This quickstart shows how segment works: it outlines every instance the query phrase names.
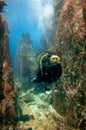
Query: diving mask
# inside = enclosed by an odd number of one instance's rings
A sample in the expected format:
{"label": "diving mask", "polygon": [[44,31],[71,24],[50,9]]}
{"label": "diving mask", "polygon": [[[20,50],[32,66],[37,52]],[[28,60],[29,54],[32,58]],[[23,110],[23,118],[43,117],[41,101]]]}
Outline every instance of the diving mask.
{"label": "diving mask", "polygon": [[50,62],[55,63],[56,62],[60,62],[60,60],[61,60],[59,56],[55,55],[52,55],[50,58]]}

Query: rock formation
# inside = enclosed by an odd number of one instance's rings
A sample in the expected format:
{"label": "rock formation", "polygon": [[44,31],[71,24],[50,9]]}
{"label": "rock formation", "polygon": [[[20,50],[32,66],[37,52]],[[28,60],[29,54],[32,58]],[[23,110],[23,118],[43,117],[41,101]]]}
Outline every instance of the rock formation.
{"label": "rock formation", "polygon": [[55,22],[51,29],[46,29],[46,30],[42,36],[41,37],[40,44],[39,48],[37,52],[42,53],[40,52],[44,52],[48,50],[54,46],[55,44],[55,31],[56,33],[55,26]]}
{"label": "rock formation", "polygon": [[3,10],[3,6],[7,4],[3,1],[5,0],[0,0],[0,129],[6,129],[6,130],[10,128],[13,129],[15,128],[16,122],[16,118],[15,101],[15,97],[14,86],[13,77],[12,70],[11,61],[9,47],[9,41],[8,34],[9,32],[7,27],[7,23],[5,19],[3,17],[1,13]]}
{"label": "rock formation", "polygon": [[[57,97],[57,103],[59,100],[65,104],[61,106],[56,103],[56,108],[58,112],[66,116],[68,113],[70,116],[70,118],[74,119],[72,122],[74,127],[74,124],[76,128],[80,127],[82,129],[86,129],[85,124],[86,126],[86,118],[85,113],[86,109],[86,101],[85,103],[86,96],[85,92],[86,86],[86,2],[85,0],[79,1],[81,0],[69,0],[61,1],[55,0],[55,8],[57,8],[59,3],[59,5],[63,5],[61,9],[57,9],[56,12],[58,16],[59,14],[59,18],[57,21],[56,41],[57,52],[60,54],[62,59],[63,73],[61,80],[60,87],[63,87],[65,95],[65,97],[60,99],[61,98]],[[65,108],[64,112],[61,111]],[[72,126],[71,122],[70,123]]]}
{"label": "rock formation", "polygon": [[17,48],[15,62],[15,77],[16,83],[20,82],[21,86],[21,88],[24,92],[25,91],[30,88],[31,84],[31,78],[35,76],[35,71],[37,67],[36,54],[32,47],[32,41],[29,34],[27,33],[23,34],[22,34],[19,44]]}

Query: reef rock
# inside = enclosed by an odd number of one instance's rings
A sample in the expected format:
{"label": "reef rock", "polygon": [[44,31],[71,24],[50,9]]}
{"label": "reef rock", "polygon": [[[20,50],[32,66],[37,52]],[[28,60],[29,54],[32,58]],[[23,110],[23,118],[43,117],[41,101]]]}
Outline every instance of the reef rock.
{"label": "reef rock", "polygon": [[[30,114],[34,115],[34,119],[32,119],[28,121],[23,122],[21,123],[20,121],[19,126],[19,128],[25,129],[29,129],[31,128],[33,130],[57,130],[59,128],[60,130],[64,130],[63,129],[65,130],[64,123],[63,117],[59,115],[56,111],[52,106],[52,105],[49,104],[49,95],[44,93],[37,94],[33,95],[34,94],[30,92],[32,91],[28,91],[25,95],[22,95],[19,102],[20,106],[22,109],[22,111],[24,115],[26,114],[30,115]],[[28,99],[25,97],[29,97],[31,99],[32,96],[33,98],[33,100],[28,100],[30,101],[26,103],[25,100],[26,99]],[[51,96],[51,91],[50,94]]]}
{"label": "reef rock", "polygon": [[22,35],[16,51],[15,64],[15,72],[14,70],[15,74],[15,79],[17,83],[18,81],[21,85],[20,89],[24,91],[26,91],[31,85],[31,78],[34,77],[36,68],[37,68],[37,64],[35,52],[32,47],[32,41],[29,34],[27,33],[23,34]]}
{"label": "reef rock", "polygon": [[[12,68],[10,55],[9,46],[9,45],[8,28],[6,20],[4,19],[1,13],[0,14],[0,129],[9,129],[11,127],[13,129],[15,128],[16,124],[16,118],[15,101],[15,97],[14,86],[13,77]],[[0,0],[0,12],[4,11],[3,10],[3,6],[7,4],[2,0]]]}
{"label": "reef rock", "polygon": [[54,46],[55,44],[55,26],[53,25],[51,29],[46,29],[46,30],[42,35],[41,37],[39,49],[38,48],[37,52],[41,52],[39,53],[44,52],[48,50]]}
{"label": "reef rock", "polygon": [[[77,0],[63,0],[65,1],[59,0],[61,1],[55,0],[55,8],[59,6],[57,5],[61,3],[59,2],[63,2],[62,5],[63,5],[59,11],[58,8],[56,12],[58,16],[58,12],[59,13],[59,17],[57,21],[56,42],[57,52],[61,55],[62,61],[63,72],[60,85],[61,88],[62,86],[65,93],[64,99],[62,96],[61,98],[57,97],[57,102],[60,100],[61,100],[61,103],[59,104],[64,104],[63,107],[60,107],[60,105],[57,105],[56,106],[57,111],[59,111],[59,113],[63,114],[67,115],[68,113],[72,113],[71,116],[74,117],[75,121],[73,123],[73,127],[75,122],[75,126],[82,126],[77,124],[82,120],[83,123],[84,121],[83,127],[80,129],[86,129],[85,124],[86,118],[83,113],[84,113],[85,103],[86,96],[85,92],[86,86],[86,0],[81,0],[83,1]],[[64,112],[62,113],[62,110],[65,108]],[[62,100],[60,99],[62,98]],[[55,103],[57,104],[59,103]]]}

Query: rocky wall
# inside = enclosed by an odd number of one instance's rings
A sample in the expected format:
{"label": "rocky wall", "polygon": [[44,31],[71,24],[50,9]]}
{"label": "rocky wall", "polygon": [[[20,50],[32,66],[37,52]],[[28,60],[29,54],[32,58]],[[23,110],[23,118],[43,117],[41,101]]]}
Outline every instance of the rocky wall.
{"label": "rocky wall", "polygon": [[10,128],[10,129],[14,129],[16,124],[16,112],[15,107],[16,109],[15,98],[14,86],[13,77],[12,70],[11,61],[9,47],[9,40],[8,35],[9,31],[8,33],[7,23],[5,19],[3,17],[1,13],[0,14],[0,129],[2,130],[2,129],[6,130]]}
{"label": "rocky wall", "polygon": [[[63,73],[61,78],[60,87],[64,88],[62,89],[63,93],[65,93],[65,96],[61,97],[57,96],[57,98],[55,106],[57,110],[60,114],[65,115],[65,116],[70,115],[69,117],[73,119],[71,125],[73,122],[73,126],[77,124],[77,127],[80,127],[81,129],[85,129],[86,119],[85,113],[86,109],[86,96],[85,92],[86,86],[86,0],[65,0],[63,1],[59,0],[64,3],[63,4],[62,8],[58,11],[58,9],[56,10],[57,16],[59,11],[59,17],[57,21],[56,41],[56,46],[58,54],[62,55],[61,56],[62,61]],[[55,8],[58,7],[59,2],[58,0],[56,0],[55,3]],[[61,100],[61,104],[60,102]]]}

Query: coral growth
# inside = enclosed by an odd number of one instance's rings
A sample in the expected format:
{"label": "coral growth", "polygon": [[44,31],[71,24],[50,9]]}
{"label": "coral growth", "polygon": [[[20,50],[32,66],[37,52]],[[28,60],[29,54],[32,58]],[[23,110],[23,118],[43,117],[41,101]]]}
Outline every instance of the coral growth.
{"label": "coral growth", "polygon": [[[61,55],[62,59],[63,73],[61,80],[61,82],[59,85],[63,87],[65,93],[65,97],[61,100],[63,102],[64,106],[65,107],[58,107],[59,112],[62,113],[62,111],[61,110],[65,108],[65,110],[63,114],[63,116],[65,112],[65,116],[69,113],[71,113],[71,109],[73,111],[72,115],[72,119],[76,120],[74,124],[73,123],[73,127],[77,127],[78,129],[78,124],[82,119],[83,125],[84,130],[85,128],[85,126],[86,117],[84,117],[85,111],[84,113],[85,102],[86,94],[85,96],[86,82],[86,62],[86,57],[85,53],[86,47],[86,8],[86,1],[84,0],[81,1],[77,0],[65,0],[63,5],[61,9],[60,10],[59,18],[57,22],[57,28],[56,35],[57,43],[56,48],[57,46],[57,52]],[[58,101],[60,100],[58,96]],[[57,1],[59,0],[55,0]],[[56,4],[55,6],[57,6]],[[84,119],[85,121],[83,121]],[[57,3],[58,5],[58,2]],[[58,10],[57,11],[58,13]]]}
{"label": "coral growth", "polygon": [[[64,129],[65,130],[64,127],[63,117],[58,114],[52,106],[52,105],[49,104],[49,95],[51,95],[51,93],[48,94],[42,93],[35,95],[33,95],[33,92],[29,91],[28,92],[22,95],[21,96],[19,102],[22,109],[24,115],[26,114],[30,114],[34,115],[34,120],[32,119],[28,121],[24,122],[21,123],[23,124],[19,124],[22,129],[27,129],[32,128],[34,130],[56,130],[59,125],[60,130]],[[28,99],[27,103],[26,101],[25,98],[26,99]],[[28,96],[29,98],[29,99],[27,98]]]}
{"label": "coral growth", "polygon": [[[0,129],[9,129],[9,124],[10,126],[13,130],[16,124],[16,119],[15,121],[16,116],[15,103],[15,99],[14,86],[13,79],[12,70],[11,61],[9,47],[8,32],[7,23],[5,19],[3,17],[1,13],[0,14]],[[1,0],[0,1],[0,12],[2,12],[1,7],[2,7],[7,3],[2,3],[5,1]]]}

